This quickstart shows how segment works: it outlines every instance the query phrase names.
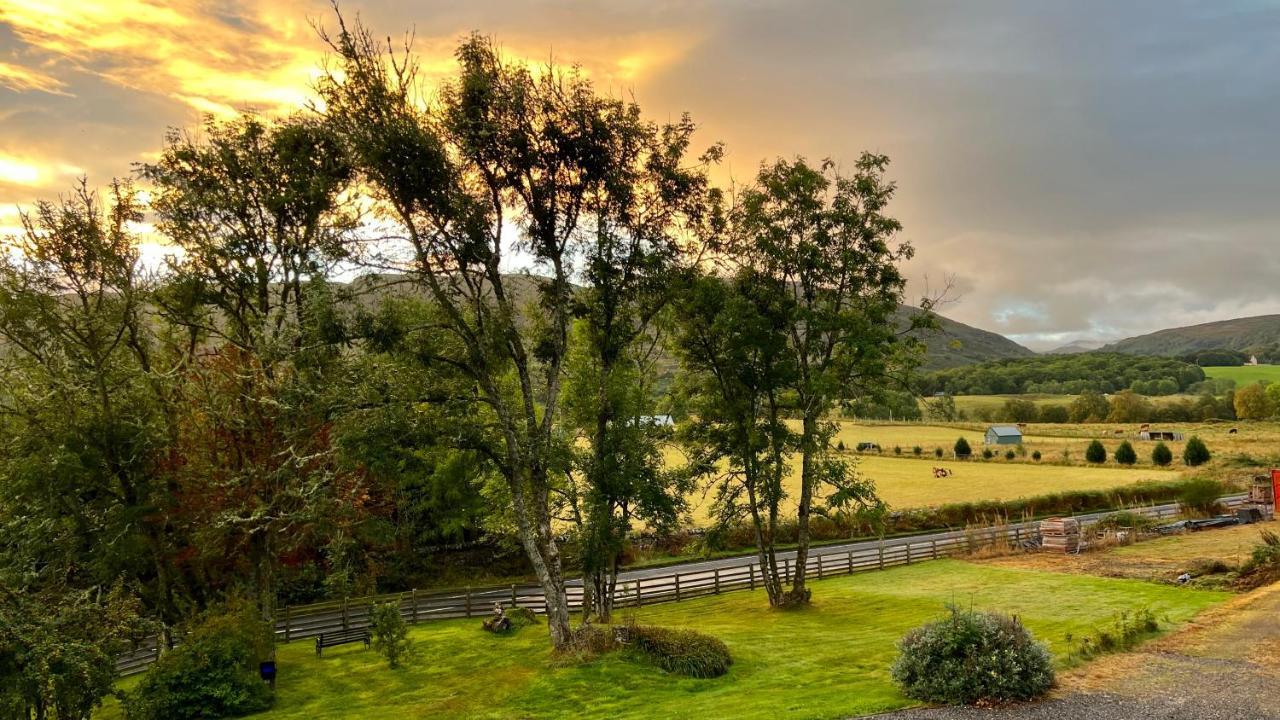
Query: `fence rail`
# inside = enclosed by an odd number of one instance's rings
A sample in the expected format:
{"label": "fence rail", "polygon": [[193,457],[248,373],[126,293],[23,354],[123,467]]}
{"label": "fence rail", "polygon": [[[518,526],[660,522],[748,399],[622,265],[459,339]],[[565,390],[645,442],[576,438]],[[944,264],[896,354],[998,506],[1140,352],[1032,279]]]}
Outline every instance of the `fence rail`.
{"label": "fence rail", "polygon": [[[284,642],[315,637],[323,632],[368,627],[373,604],[397,602],[403,619],[410,624],[434,620],[488,616],[494,603],[528,608],[542,614],[546,608],[541,586],[534,584],[510,584],[426,592],[416,590],[287,607],[275,623],[276,640]],[[1001,526],[833,546],[812,547],[806,565],[808,574],[816,579],[876,570],[960,554],[1003,541],[1017,544],[1039,540],[1038,520]],[[637,607],[656,603],[684,601],[695,597],[760,587],[761,574],[757,558],[750,556],[707,566],[683,570],[674,565],[670,573],[630,572],[619,578],[614,599],[616,607]],[[117,669],[124,675],[142,672],[161,653],[158,638],[149,638],[117,658]],[[1180,512],[1176,503],[1129,510],[1158,519],[1175,516]],[[584,589],[580,581],[572,581],[566,589],[571,612],[582,610]],[[789,583],[795,572],[793,557],[779,557],[779,571]],[[1245,495],[1232,495],[1220,499],[1229,509],[1243,504]],[[1116,511],[1079,516],[1084,527]]]}

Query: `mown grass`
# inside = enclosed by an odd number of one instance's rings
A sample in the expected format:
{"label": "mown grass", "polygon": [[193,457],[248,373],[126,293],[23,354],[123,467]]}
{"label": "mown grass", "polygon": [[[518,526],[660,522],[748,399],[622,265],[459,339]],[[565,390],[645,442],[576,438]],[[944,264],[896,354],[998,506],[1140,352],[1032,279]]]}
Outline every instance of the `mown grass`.
{"label": "mown grass", "polygon": [[[682,678],[616,656],[580,665],[554,662],[541,627],[529,628],[512,637],[494,637],[479,630],[479,620],[443,622],[419,626],[412,631],[418,654],[404,668],[392,672],[376,654],[355,645],[329,650],[318,660],[307,642],[281,647],[277,706],[260,717],[271,720],[408,717],[457,718],[606,718],[613,720],[686,717],[707,718],[832,718],[853,716],[909,706],[888,678],[897,639],[910,628],[939,616],[948,602],[1018,614],[1037,636],[1048,642],[1060,666],[1067,662],[1067,634],[1079,636],[1108,621],[1119,611],[1147,607],[1178,624],[1228,595],[1132,581],[977,565],[958,561],[938,561],[885,571],[825,580],[815,585],[813,606],[803,611],[770,611],[761,592],[740,592],[641,609],[637,618],[645,623],[696,628],[722,638],[735,656],[729,674],[711,681]],[[100,716],[118,718],[113,709]]]}
{"label": "mown grass", "polygon": [[1235,380],[1237,389],[1259,381],[1280,382],[1280,365],[1264,365],[1246,366],[1220,367],[1209,367],[1203,368],[1207,377],[1228,379]]}

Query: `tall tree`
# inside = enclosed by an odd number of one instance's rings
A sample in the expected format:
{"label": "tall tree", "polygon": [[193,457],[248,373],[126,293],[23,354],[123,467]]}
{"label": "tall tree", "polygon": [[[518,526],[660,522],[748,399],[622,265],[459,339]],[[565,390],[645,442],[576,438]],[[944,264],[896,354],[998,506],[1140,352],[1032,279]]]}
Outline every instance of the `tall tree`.
{"label": "tall tree", "polygon": [[784,397],[796,378],[794,355],[789,352],[785,331],[789,314],[784,290],[775,278],[761,277],[744,268],[731,278],[708,275],[697,279],[681,297],[676,310],[681,319],[674,343],[687,374],[683,390],[692,414],[679,433],[689,452],[693,475],[712,478],[717,527],[724,528],[747,520],[754,531],[762,584],[772,606],[786,604],[785,572],[779,572],[776,550],[786,495],[784,482],[790,468],[788,459],[797,447],[797,436],[786,424]]}
{"label": "tall tree", "polygon": [[[896,189],[884,176],[888,157],[866,153],[858,159],[852,176],[841,176],[830,159],[813,168],[803,158],[763,165],[753,185],[745,190],[735,214],[728,256],[782,293],[780,325],[795,372],[790,379],[801,421],[799,436],[800,472],[796,570],[788,602],[806,602],[810,594],[806,586],[810,519],[823,485],[831,486],[830,501],[839,505],[865,507],[877,505],[873,484],[855,474],[851,466],[829,454],[829,444],[836,427],[828,418],[839,404],[873,387],[897,382],[903,388],[918,351],[894,321],[903,297],[905,281],[897,265],[913,256],[911,246],[894,240],[902,225],[884,212]],[[912,320],[908,332],[929,323],[925,314]]]}
{"label": "tall tree", "polygon": [[151,287],[142,270],[130,225],[142,216],[130,186],[116,183],[105,200],[82,184],[58,202],[40,202],[23,219],[24,232],[12,240],[17,253],[0,258],[0,450],[0,563],[29,587],[104,588],[122,579],[144,599],[149,609],[165,621],[175,621],[179,605],[172,563],[174,549],[167,526],[170,416],[167,412],[169,367],[158,367],[152,335],[143,311]]}
{"label": "tall tree", "polygon": [[[321,84],[326,116],[344,139],[369,186],[375,190],[384,222],[396,228],[406,256],[386,260],[386,266],[411,274],[441,311],[441,326],[454,337],[435,360],[456,367],[475,386],[477,436],[487,437],[486,456],[505,483],[519,537],[546,597],[552,643],[561,648],[571,639],[560,549],[552,519],[551,492],[564,473],[565,437],[559,419],[568,338],[577,305],[573,280],[597,253],[601,237],[652,244],[657,237],[634,232],[662,227],[662,212],[649,217],[644,194],[676,207],[683,190],[667,200],[671,188],[638,185],[653,177],[666,179],[661,163],[678,163],[683,152],[677,128],[674,142],[655,136],[655,129],[642,121],[636,105],[602,96],[577,72],[548,67],[536,73],[522,64],[505,61],[490,39],[474,36],[458,47],[459,76],[442,87],[435,102],[422,102],[415,56],[385,51],[362,26],[348,27],[340,16],[338,33],[326,37],[337,54],[338,66]],[[508,263],[517,251],[525,257],[533,272],[508,275]],[[652,151],[677,151],[671,158]],[[628,219],[623,212],[646,211]]]}
{"label": "tall tree", "polygon": [[179,406],[184,419],[176,442],[182,455],[180,505],[207,559],[216,564],[245,556],[263,618],[273,616],[281,554],[305,540],[323,542],[308,534],[339,513],[358,508],[358,476],[338,474],[329,437],[330,422],[323,389],[340,367],[333,335],[332,289],[327,279],[347,248],[344,237],[356,221],[342,197],[352,175],[345,154],[325,124],[299,116],[270,123],[249,115],[227,123],[208,121],[201,135],[171,132],[157,161],[141,166],[140,175],[155,186],[153,204],[159,227],[182,251],[170,263],[167,287],[156,296],[166,320],[181,331],[190,360]]}

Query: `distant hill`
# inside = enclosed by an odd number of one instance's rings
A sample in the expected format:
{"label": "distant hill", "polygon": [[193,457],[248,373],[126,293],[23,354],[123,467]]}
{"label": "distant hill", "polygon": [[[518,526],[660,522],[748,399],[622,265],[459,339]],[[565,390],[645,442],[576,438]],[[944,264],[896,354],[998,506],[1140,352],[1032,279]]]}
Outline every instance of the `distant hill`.
{"label": "distant hill", "polygon": [[1135,355],[1184,356],[1202,350],[1225,348],[1238,351],[1272,345],[1280,341],[1280,315],[1263,315],[1162,330],[1152,333],[1126,339],[1105,346],[1102,350]]}
{"label": "distant hill", "polygon": [[1093,351],[1104,347],[1106,343],[1102,341],[1081,340],[1077,340],[1044,352],[1044,354],[1074,354]]}
{"label": "distant hill", "polygon": [[[921,334],[920,338],[927,345],[927,357],[924,370],[940,370],[985,362],[993,360],[1035,356],[1035,352],[999,334],[984,330],[938,315],[940,330]],[[920,312],[918,308],[903,305],[899,310],[900,322],[905,324],[909,315]]]}

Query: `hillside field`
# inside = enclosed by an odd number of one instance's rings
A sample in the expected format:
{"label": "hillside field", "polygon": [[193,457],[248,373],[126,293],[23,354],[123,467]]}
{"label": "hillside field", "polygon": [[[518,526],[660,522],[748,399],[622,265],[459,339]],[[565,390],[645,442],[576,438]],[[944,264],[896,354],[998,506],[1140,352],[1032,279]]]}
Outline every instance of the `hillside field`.
{"label": "hillside field", "polygon": [[1280,365],[1260,365],[1252,366],[1247,365],[1243,366],[1213,367],[1202,368],[1208,378],[1220,378],[1234,380],[1238,388],[1261,381],[1280,382]]}
{"label": "hillside field", "polygon": [[[534,626],[507,638],[482,632],[479,619],[436,622],[415,626],[410,633],[417,653],[398,671],[389,670],[380,655],[357,644],[330,649],[318,660],[307,640],[279,646],[276,708],[253,717],[265,720],[312,720],[402,717],[463,718],[573,718],[619,720],[680,717],[749,720],[783,717],[843,718],[915,705],[900,694],[888,676],[898,640],[907,630],[940,616],[949,602],[1015,614],[1051,649],[1060,668],[1067,664],[1067,636],[1082,637],[1122,612],[1147,608],[1179,625],[1229,595],[1129,580],[985,566],[956,560],[945,560],[813,582],[814,603],[807,609],[783,612],[769,609],[762,591],[744,591],[642,608],[635,618],[642,623],[689,627],[715,635],[728,645],[735,661],[727,675],[710,681],[684,678],[614,655],[581,664],[552,659],[544,628]],[[120,720],[119,710],[112,703],[97,717]]]}

